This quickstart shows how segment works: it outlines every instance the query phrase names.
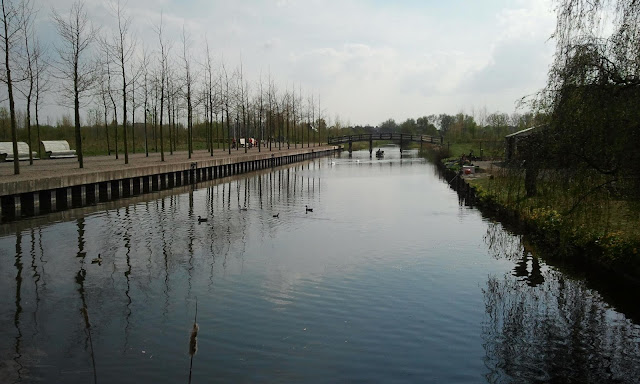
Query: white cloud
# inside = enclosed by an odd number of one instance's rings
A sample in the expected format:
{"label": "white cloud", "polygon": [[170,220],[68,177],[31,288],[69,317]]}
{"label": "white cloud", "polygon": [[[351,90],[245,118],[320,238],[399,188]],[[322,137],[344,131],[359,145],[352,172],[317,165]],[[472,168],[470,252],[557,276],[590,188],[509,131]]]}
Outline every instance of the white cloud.
{"label": "white cloud", "polygon": [[501,32],[492,43],[489,57],[482,67],[473,70],[466,74],[466,79],[461,83],[459,91],[468,94],[481,96],[490,108],[509,112],[513,110],[515,100],[532,93],[543,87],[553,52],[553,46],[548,40],[553,30],[555,21],[549,1],[543,0],[532,2],[521,2],[521,7],[501,10],[496,17]]}
{"label": "white cloud", "polygon": [[[137,0],[126,3],[127,12],[133,17],[139,40],[151,49],[157,49],[157,37],[153,29],[162,11],[168,39],[173,43],[175,54],[181,45],[181,31],[184,23],[191,37],[194,61],[203,61],[205,35],[218,62],[223,57],[228,68],[234,69],[242,57],[245,76],[253,82],[270,73],[281,89],[298,85],[307,93],[321,94],[323,108],[331,116],[339,115],[355,124],[378,123],[391,117],[399,120],[434,113],[454,113],[469,105],[486,106],[488,110],[512,111],[515,99],[535,91],[543,86],[553,48],[548,40],[555,23],[549,0],[499,0],[466,3],[456,2],[373,2],[357,0],[258,0],[237,2],[201,0]],[[92,20],[107,30],[114,19],[106,12],[105,0],[87,0],[86,6]],[[46,20],[51,6],[47,0],[35,0],[42,8],[40,17]],[[62,12],[67,11],[74,0],[56,0],[54,6]],[[56,38],[51,25],[43,22],[41,26],[50,42]],[[61,114],[53,101],[48,111],[56,117]]]}

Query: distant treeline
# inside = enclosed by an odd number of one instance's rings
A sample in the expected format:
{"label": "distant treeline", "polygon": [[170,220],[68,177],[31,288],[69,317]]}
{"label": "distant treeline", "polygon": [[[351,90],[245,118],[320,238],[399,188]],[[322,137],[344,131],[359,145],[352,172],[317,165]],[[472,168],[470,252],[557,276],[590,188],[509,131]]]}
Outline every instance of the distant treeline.
{"label": "distant treeline", "polygon": [[[244,137],[252,137],[264,141],[280,139],[284,142],[297,143],[321,143],[326,142],[328,137],[354,134],[385,133],[423,134],[443,137],[449,142],[467,142],[477,140],[501,141],[507,134],[536,125],[542,119],[530,113],[520,114],[493,113],[485,116],[474,116],[462,113],[454,115],[444,114],[433,114],[415,119],[409,118],[399,124],[391,118],[376,126],[368,125],[343,126],[338,119],[328,128],[324,119],[320,119],[319,129],[298,123],[294,131],[292,122],[283,114],[273,119],[276,126],[266,130],[251,124],[233,124],[229,133],[220,122],[213,122],[213,136],[211,140],[217,148]],[[110,121],[107,128],[97,115],[89,112],[81,129],[86,154],[107,154],[108,149],[115,153],[115,121]],[[64,115],[53,124],[44,124],[39,127],[39,140],[67,140],[73,148],[74,128],[71,116]],[[133,127],[128,125],[130,151],[141,152],[145,151],[145,128],[143,122],[136,121]],[[188,142],[188,131],[182,121],[164,125],[166,130],[172,129],[171,142],[174,149],[185,149]],[[207,148],[209,134],[208,122],[196,119],[193,124],[193,141],[195,150]],[[150,117],[147,123],[147,132],[146,141],[150,151],[157,151],[159,136],[157,126]],[[8,111],[5,107],[0,107],[0,141],[11,141]],[[17,110],[18,136],[20,141],[27,141],[27,136],[25,111]],[[38,132],[32,133],[34,151],[38,138]],[[122,126],[118,125],[119,137],[122,141]],[[109,145],[107,145],[107,129],[109,137]],[[119,152],[123,151],[120,141]]]}
{"label": "distant treeline", "polygon": [[485,112],[472,115],[461,113],[455,115],[443,114],[433,114],[415,119],[409,118],[399,124],[393,119],[389,119],[376,126],[369,125],[341,126],[339,122],[328,129],[331,136],[355,134],[382,133],[398,133],[442,136],[447,140],[453,142],[466,142],[476,140],[502,140],[505,135],[540,124],[544,121],[544,116],[536,115],[532,113],[515,113],[510,115],[498,112],[489,114]]}

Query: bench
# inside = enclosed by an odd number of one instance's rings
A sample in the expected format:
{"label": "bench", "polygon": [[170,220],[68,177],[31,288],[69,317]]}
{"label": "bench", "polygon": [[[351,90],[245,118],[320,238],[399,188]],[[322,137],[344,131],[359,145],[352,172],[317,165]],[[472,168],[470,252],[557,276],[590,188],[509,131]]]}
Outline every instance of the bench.
{"label": "bench", "polygon": [[249,148],[252,148],[255,144],[255,139],[251,138],[246,139],[244,138],[240,138],[240,146],[243,147],[247,146],[248,144]]}
{"label": "bench", "polygon": [[[14,161],[13,142],[0,142],[0,160],[9,161]],[[18,160],[29,160],[29,147],[27,143],[23,142],[17,142],[18,152]],[[32,154],[33,159],[37,159],[37,152],[33,151]]]}
{"label": "bench", "polygon": [[45,151],[50,159],[63,158],[71,158],[76,157],[76,150],[71,150],[69,145],[66,140],[60,140],[58,141],[41,141]]}

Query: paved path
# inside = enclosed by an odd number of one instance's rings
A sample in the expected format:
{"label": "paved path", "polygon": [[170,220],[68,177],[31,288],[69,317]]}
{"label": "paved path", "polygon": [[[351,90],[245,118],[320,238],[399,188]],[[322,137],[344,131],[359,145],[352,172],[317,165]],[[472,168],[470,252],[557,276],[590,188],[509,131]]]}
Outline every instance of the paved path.
{"label": "paved path", "polygon": [[231,155],[221,149],[216,149],[212,157],[207,150],[200,150],[193,153],[190,160],[186,151],[175,152],[171,155],[165,151],[165,161],[161,162],[160,153],[149,153],[149,158],[143,153],[129,154],[129,164],[124,165],[124,155],[120,153],[118,161],[114,156],[92,156],[84,158],[84,169],[79,169],[77,158],[34,160],[33,166],[27,161],[20,161],[20,175],[13,175],[13,162],[0,163],[0,196],[9,184],[43,182],[48,179],[89,176],[98,173],[128,174],[151,167],[189,166],[191,162],[206,163],[233,163],[246,161],[260,157],[269,157],[273,154],[277,157],[292,154],[333,149],[333,146],[299,147],[295,150],[293,146],[288,150],[284,147],[280,150],[274,147],[271,151],[263,147],[260,152],[256,147],[247,150],[246,155],[243,148],[231,150]]}

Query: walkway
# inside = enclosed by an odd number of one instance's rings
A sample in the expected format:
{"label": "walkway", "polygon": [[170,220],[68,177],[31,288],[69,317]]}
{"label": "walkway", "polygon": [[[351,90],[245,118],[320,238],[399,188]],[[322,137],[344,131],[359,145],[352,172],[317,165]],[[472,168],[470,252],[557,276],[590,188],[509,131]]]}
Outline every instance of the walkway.
{"label": "walkway", "polygon": [[175,152],[171,155],[165,151],[165,161],[161,162],[160,153],[149,153],[149,158],[143,153],[129,154],[129,164],[124,165],[124,155],[120,153],[118,161],[114,156],[93,156],[85,157],[83,169],[78,168],[78,162],[76,158],[34,160],[33,165],[29,165],[28,161],[20,161],[20,175],[13,175],[13,162],[0,163],[0,196],[12,195],[39,190],[63,187],[72,185],[142,176],[189,169],[192,163],[197,163],[198,168],[207,167],[266,159],[273,157],[279,157],[331,150],[334,146],[319,146],[293,149],[293,145],[290,150],[273,148],[270,152],[268,148],[262,148],[260,152],[255,147],[247,150],[246,155],[243,148],[231,150],[231,155],[221,149],[214,150],[214,157],[205,150],[200,150],[193,153],[190,160],[186,151]]}
{"label": "walkway", "polygon": [[203,181],[221,178],[302,161],[332,154],[336,148],[328,145],[309,148],[274,150],[263,149],[260,153],[255,147],[245,153],[243,149],[232,151],[231,155],[221,150],[215,151],[213,157],[205,150],[195,152],[190,160],[185,152],[180,152],[173,155],[165,154],[165,162],[161,161],[161,156],[155,153],[147,158],[144,154],[131,155],[126,166],[122,157],[117,160],[110,156],[89,157],[85,161],[85,168],[79,170],[77,159],[38,160],[32,166],[25,162],[21,168],[21,175],[12,175],[13,163],[0,164],[0,223],[20,218],[92,205],[125,197],[130,197],[192,184]]}

